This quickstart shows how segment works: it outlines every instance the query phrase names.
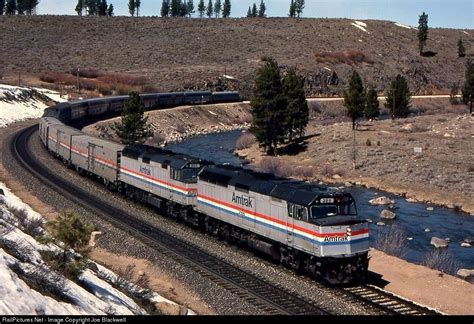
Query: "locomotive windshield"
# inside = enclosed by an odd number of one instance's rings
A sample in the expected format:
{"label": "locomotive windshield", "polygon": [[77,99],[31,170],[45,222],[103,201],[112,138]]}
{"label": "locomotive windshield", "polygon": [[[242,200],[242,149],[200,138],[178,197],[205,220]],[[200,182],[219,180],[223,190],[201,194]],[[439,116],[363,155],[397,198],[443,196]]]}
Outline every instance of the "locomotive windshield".
{"label": "locomotive windshield", "polygon": [[352,216],[357,215],[357,211],[355,203],[351,196],[344,196],[343,197],[329,198],[322,198],[319,200],[319,204],[311,206],[311,221],[314,220],[327,217],[340,215],[345,216],[351,215]]}

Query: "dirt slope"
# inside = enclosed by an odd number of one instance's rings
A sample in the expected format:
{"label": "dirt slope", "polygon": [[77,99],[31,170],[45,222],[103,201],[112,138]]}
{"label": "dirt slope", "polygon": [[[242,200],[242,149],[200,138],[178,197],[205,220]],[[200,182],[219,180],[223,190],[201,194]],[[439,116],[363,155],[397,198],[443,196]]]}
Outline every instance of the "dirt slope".
{"label": "dirt slope", "polygon": [[427,93],[448,90],[452,83],[463,80],[465,58],[457,58],[457,40],[462,37],[468,54],[474,52],[474,30],[430,29],[427,44],[427,50],[438,53],[432,57],[421,57],[418,52],[417,30],[397,26],[392,22],[372,20],[364,21],[366,31],[352,25],[353,20],[343,19],[285,19],[281,18],[263,19],[207,19],[159,18],[47,16],[15,17],[0,16],[0,29],[2,33],[2,50],[0,54],[0,76],[11,77],[12,82],[18,78],[18,72],[25,74],[38,74],[48,71],[66,72],[74,68],[93,68],[108,72],[122,72],[146,77],[150,85],[160,90],[176,90],[184,88],[216,88],[216,80],[225,73],[239,79],[228,83],[229,88],[238,89],[249,95],[254,73],[264,55],[274,56],[282,66],[296,65],[301,72],[307,76],[307,91],[310,95],[340,93],[346,79],[354,67],[361,73],[365,81],[375,84],[379,90],[383,89],[396,73],[404,73],[408,78],[413,93]]}

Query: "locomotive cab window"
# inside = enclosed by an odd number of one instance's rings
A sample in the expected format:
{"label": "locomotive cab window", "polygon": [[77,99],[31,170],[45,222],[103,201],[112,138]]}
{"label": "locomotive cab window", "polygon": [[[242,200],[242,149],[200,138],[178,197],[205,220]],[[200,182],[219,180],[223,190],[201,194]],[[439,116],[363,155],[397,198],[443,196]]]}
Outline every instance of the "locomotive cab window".
{"label": "locomotive cab window", "polygon": [[299,220],[307,222],[308,220],[308,211],[306,207],[305,207],[290,203],[289,205],[288,203],[288,213],[289,217]]}

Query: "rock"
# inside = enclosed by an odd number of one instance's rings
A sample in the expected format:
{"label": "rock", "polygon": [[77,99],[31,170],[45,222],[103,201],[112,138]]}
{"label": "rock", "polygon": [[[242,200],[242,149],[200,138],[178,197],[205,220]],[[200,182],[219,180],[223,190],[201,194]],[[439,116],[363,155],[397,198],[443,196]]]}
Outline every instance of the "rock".
{"label": "rock", "polygon": [[474,270],[472,269],[460,269],[457,271],[457,275],[461,278],[471,283],[474,283]]}
{"label": "rock", "polygon": [[382,211],[380,215],[381,218],[386,219],[394,219],[396,218],[396,214],[393,212],[387,209],[386,209],[382,210]]}
{"label": "rock", "polygon": [[361,186],[361,182],[358,181],[355,183],[357,186]]}
{"label": "rock", "polygon": [[380,221],[375,224],[378,226],[383,226],[386,224],[384,222]]}
{"label": "rock", "polygon": [[430,232],[431,230],[429,228],[425,228],[424,232]]}
{"label": "rock", "polygon": [[393,204],[390,204],[388,207],[389,210],[394,210],[399,208]]}
{"label": "rock", "polygon": [[474,243],[474,238],[466,238],[461,241],[469,244],[470,244]]}
{"label": "rock", "polygon": [[471,247],[471,244],[464,242],[462,242],[461,245],[461,247]]}
{"label": "rock", "polygon": [[394,200],[392,200],[384,196],[376,198],[370,200],[369,203],[373,205],[384,205],[393,204],[395,203]]}
{"label": "rock", "polygon": [[444,239],[448,242],[450,242],[450,238],[446,238]]}
{"label": "rock", "polygon": [[0,189],[0,196],[4,196],[4,192],[3,189]]}
{"label": "rock", "polygon": [[351,187],[352,185],[352,183],[348,182],[346,182],[343,184],[347,187]]}
{"label": "rock", "polygon": [[412,203],[417,202],[417,200],[413,198],[407,198],[406,201]]}
{"label": "rock", "polygon": [[412,239],[413,241],[413,237],[408,237],[407,240],[411,241]]}
{"label": "rock", "polygon": [[373,220],[371,219],[367,219],[365,220],[369,223],[373,223]]}
{"label": "rock", "polygon": [[434,208],[430,206],[431,207],[427,207],[426,210],[431,211],[435,210],[434,209]]}
{"label": "rock", "polygon": [[339,179],[342,177],[338,174],[335,174],[331,177],[334,179]]}
{"label": "rock", "polygon": [[448,242],[446,240],[436,237],[432,237],[430,243],[432,245],[436,247],[437,248],[444,248],[448,246]]}

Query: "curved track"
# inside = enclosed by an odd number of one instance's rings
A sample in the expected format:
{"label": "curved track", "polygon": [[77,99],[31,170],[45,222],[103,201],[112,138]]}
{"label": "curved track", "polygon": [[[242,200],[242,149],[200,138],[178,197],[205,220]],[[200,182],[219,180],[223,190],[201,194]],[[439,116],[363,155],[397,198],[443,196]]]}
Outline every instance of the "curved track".
{"label": "curved track", "polygon": [[192,245],[178,239],[145,222],[141,221],[125,211],[113,207],[81,189],[71,185],[42,166],[27,150],[29,137],[37,131],[37,124],[17,132],[10,144],[11,153],[24,167],[36,177],[62,195],[97,214],[102,216],[120,228],[148,242],[148,244],[162,253],[179,260],[179,262],[194,270],[204,276],[212,278],[212,280],[268,314],[317,315],[325,315],[329,313],[308,301],[247,272],[236,268],[232,265],[207,253]]}

